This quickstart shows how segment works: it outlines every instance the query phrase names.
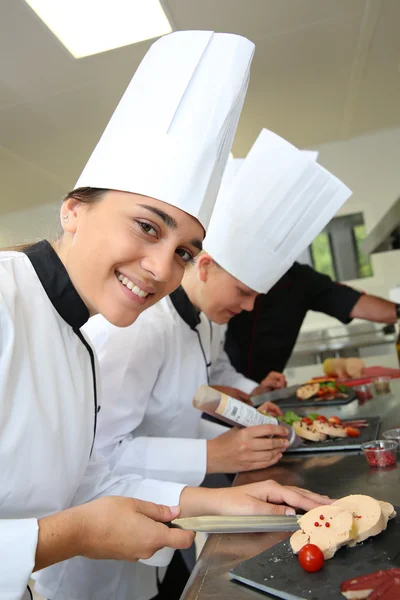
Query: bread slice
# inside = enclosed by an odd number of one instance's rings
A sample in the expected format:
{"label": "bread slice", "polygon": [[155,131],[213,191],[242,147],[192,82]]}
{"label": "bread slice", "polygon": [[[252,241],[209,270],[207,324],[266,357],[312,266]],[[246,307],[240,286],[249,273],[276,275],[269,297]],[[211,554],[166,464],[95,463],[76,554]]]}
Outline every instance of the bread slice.
{"label": "bread slice", "polygon": [[311,441],[318,442],[326,440],[327,436],[320,432],[316,431],[313,425],[308,425],[300,421],[293,422],[293,428],[296,434],[302,438]]}

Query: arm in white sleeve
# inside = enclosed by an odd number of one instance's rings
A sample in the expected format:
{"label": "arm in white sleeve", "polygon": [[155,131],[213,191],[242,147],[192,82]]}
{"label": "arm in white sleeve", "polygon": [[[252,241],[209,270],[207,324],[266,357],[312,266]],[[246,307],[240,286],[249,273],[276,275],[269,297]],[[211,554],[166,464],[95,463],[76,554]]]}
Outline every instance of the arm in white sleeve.
{"label": "arm in white sleeve", "polygon": [[233,387],[238,389],[249,394],[260,384],[252,380],[245,377],[237,371],[231,363],[227,354],[224,349],[226,327],[212,323],[213,336],[212,345],[212,365],[210,375],[210,385],[217,385]]}
{"label": "arm in white sleeve", "polygon": [[136,473],[144,478],[148,478],[185,484],[191,486],[197,486],[201,484],[206,474],[207,462],[207,452],[206,441],[200,433],[199,439],[178,438],[142,437],[130,439],[122,443],[119,452],[118,465],[120,469],[127,468],[133,468]]}
{"label": "arm in white sleeve", "polygon": [[[142,314],[133,327],[122,329],[105,324],[104,320],[93,321],[85,331],[95,347],[98,355],[101,382],[102,406],[98,419],[98,426],[95,447],[105,454],[104,448],[114,445],[112,467],[116,466],[124,473],[134,473],[140,477],[175,482],[193,486],[200,485],[206,474],[206,442],[201,439],[184,439],[135,436],[135,431],[141,424],[160,372],[163,367],[166,352],[168,347],[168,324],[161,320],[157,314],[155,320],[151,315]],[[115,442],[121,442],[116,449]]]}
{"label": "arm in white sleeve", "polygon": [[2,600],[20,600],[25,597],[27,590],[27,586],[34,567],[36,551],[38,539],[38,524],[36,519],[33,518],[29,519],[4,519],[0,520],[0,596]]}
{"label": "arm in white sleeve", "polygon": [[158,319],[152,319],[145,313],[138,318],[133,327],[118,328],[108,323],[101,317],[94,317],[83,330],[96,350],[99,366],[99,375],[101,390],[101,409],[98,416],[95,449],[111,447],[131,434],[142,422],[165,356],[165,338],[162,322]]}

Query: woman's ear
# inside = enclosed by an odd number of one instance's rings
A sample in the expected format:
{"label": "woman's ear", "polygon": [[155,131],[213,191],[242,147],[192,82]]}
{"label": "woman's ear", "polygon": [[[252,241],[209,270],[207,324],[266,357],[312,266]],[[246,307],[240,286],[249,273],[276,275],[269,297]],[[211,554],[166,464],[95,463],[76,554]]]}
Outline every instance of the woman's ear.
{"label": "woman's ear", "polygon": [[61,208],[60,214],[60,218],[62,226],[64,231],[70,233],[75,233],[77,228],[78,214],[78,209],[81,204],[77,199],[71,197],[64,201]]}
{"label": "woman's ear", "polygon": [[214,262],[211,256],[204,251],[197,259],[196,264],[200,281],[206,282],[209,276],[210,269],[212,268]]}

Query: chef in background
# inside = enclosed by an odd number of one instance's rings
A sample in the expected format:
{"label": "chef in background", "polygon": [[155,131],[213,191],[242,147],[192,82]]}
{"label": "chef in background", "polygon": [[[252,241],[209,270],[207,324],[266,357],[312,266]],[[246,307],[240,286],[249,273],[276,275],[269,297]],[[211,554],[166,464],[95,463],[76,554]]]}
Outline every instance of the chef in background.
{"label": "chef in background", "polygon": [[[179,515],[178,503],[189,514],[212,510],[211,504],[192,507],[189,487],[168,483],[168,493],[163,493],[164,482],[143,482],[136,474],[114,475],[106,461],[98,461],[92,452],[100,400],[96,376],[96,360],[92,349],[80,329],[92,314],[101,313],[118,327],[132,324],[141,312],[179,285],[187,262],[199,252],[223,173],[245,95],[254,45],[240,36],[197,31],[175,33],[156,42],[145,56],[73,191],[64,200],[61,209],[62,235],[52,243],[45,241],[13,251],[0,251],[0,597],[5,600],[31,599],[27,584],[33,571],[78,555],[100,558],[137,560],[147,558],[163,546],[184,548],[192,544],[193,534],[168,528],[164,523]],[[231,498],[234,508],[249,506],[249,497],[261,512],[272,508],[263,501],[290,502],[304,495],[287,496],[285,488],[275,487],[274,497],[269,483],[264,489],[254,487]],[[118,280],[119,271],[129,273],[141,288],[132,292]],[[162,498],[171,508],[142,501]]]}
{"label": "chef in background", "polygon": [[396,323],[400,316],[400,306],[383,298],[362,293],[348,286],[332,281],[330,277],[319,273],[309,266],[295,262],[291,267],[267,294],[261,294],[256,300],[253,311],[243,312],[230,320],[227,328],[224,348],[232,364],[242,374],[260,383],[270,371],[282,372],[285,368],[293,350],[303,322],[309,310],[321,312],[335,318],[347,325],[355,318],[381,323],[390,324]]}

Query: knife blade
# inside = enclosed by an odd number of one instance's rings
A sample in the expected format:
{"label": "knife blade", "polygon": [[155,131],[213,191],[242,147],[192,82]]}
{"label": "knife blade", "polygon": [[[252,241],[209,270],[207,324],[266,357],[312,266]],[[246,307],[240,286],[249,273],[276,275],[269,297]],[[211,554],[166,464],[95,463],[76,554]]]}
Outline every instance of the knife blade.
{"label": "knife blade", "polygon": [[252,404],[257,407],[267,401],[273,402],[289,398],[296,395],[296,391],[302,386],[299,385],[294,385],[292,386],[262,393],[255,396],[251,396]]}
{"label": "knife blade", "polygon": [[299,516],[271,516],[205,516],[182,518],[178,518],[171,522],[171,526],[191,531],[209,533],[240,533],[263,532],[292,532],[300,529],[298,522]]}

